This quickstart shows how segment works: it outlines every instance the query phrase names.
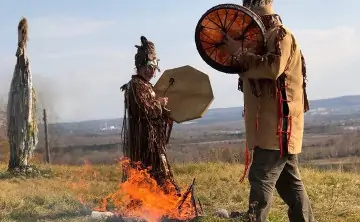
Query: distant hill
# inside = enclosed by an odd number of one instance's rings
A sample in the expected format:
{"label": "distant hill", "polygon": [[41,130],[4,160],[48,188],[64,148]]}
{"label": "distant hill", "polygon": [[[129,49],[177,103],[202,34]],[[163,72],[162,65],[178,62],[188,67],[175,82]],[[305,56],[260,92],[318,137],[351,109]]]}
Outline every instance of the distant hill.
{"label": "distant hill", "polygon": [[[345,96],[333,98],[326,99],[314,100],[310,101],[310,111],[306,115],[307,117],[314,116],[328,117],[332,116],[341,115],[360,115],[360,95],[356,95],[354,96]],[[210,109],[204,116],[204,117],[193,122],[196,123],[203,124],[222,121],[223,122],[238,120],[242,115],[243,107],[233,107],[229,108],[222,108]]]}
{"label": "distant hill", "polygon": [[315,100],[311,101],[311,108],[333,108],[352,107],[360,107],[360,95],[352,95],[350,96],[346,96],[331,98],[327,99]]}
{"label": "distant hill", "polygon": [[[360,118],[360,95],[352,95],[326,99],[314,100],[310,101],[310,111],[306,114],[306,118],[308,121],[313,120],[315,116],[317,121],[325,121],[334,119],[338,116],[348,116],[352,118]],[[116,119],[95,120],[69,123],[58,123],[51,126],[54,130],[58,131],[71,133],[80,132],[95,132],[113,130],[118,130],[122,123],[121,117]],[[219,108],[209,109],[207,113],[200,119],[194,120],[191,125],[196,125],[198,124],[203,125],[237,121],[241,120],[243,107],[231,107],[229,108]]]}

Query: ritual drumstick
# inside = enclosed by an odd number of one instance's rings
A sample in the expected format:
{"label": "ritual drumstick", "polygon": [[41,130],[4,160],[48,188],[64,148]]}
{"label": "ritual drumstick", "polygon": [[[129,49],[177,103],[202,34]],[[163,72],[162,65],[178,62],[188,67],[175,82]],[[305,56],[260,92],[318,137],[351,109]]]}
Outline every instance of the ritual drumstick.
{"label": "ritual drumstick", "polygon": [[[170,137],[173,125],[173,120],[169,118],[168,125],[167,136],[166,140],[166,144],[170,143],[169,142]],[[164,93],[164,97],[166,97],[166,95],[171,86],[173,86],[175,82],[175,79],[174,78],[170,78],[169,80],[169,84],[167,88]],[[164,109],[168,110],[165,108],[164,108]]]}
{"label": "ritual drumstick", "polygon": [[173,86],[175,82],[175,79],[174,78],[170,78],[169,80],[169,84],[164,93],[164,97],[166,97],[166,95],[171,86]]}

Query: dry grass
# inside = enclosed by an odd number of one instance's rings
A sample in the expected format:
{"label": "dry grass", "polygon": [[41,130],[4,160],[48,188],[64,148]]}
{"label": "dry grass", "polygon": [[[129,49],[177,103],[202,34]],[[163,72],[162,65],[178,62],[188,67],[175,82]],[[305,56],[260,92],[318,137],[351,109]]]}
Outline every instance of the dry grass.
{"label": "dry grass", "polygon": [[[51,166],[51,172],[42,171],[47,177],[38,177],[27,179],[19,177],[11,177],[5,173],[6,166],[1,164],[0,169],[2,173],[0,183],[1,190],[0,197],[0,221],[20,221],[24,222],[39,221],[89,221],[86,216],[90,214],[92,208],[104,196],[115,189],[121,174],[116,170],[117,166],[95,166],[91,169],[84,167],[60,166]],[[229,210],[246,210],[249,188],[248,182],[239,185],[238,181],[243,171],[243,167],[238,165],[214,163],[208,164],[196,164],[178,165],[174,168],[177,180],[184,187],[188,185],[195,176],[197,180],[195,194],[201,199],[207,215],[211,215],[214,210],[220,208],[225,208]],[[360,175],[340,172],[321,172],[311,169],[302,169],[302,174],[318,221],[360,221]],[[287,221],[285,205],[276,194],[269,220],[275,222]],[[85,200],[87,207],[80,203],[79,198]],[[212,218],[208,218],[204,221],[222,221]],[[76,187],[71,183],[75,181]],[[46,169],[45,165],[40,167]]]}

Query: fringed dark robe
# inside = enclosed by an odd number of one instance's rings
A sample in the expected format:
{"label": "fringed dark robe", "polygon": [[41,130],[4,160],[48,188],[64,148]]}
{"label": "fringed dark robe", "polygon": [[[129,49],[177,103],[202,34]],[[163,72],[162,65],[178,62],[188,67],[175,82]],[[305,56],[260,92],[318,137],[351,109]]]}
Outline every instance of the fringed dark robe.
{"label": "fringed dark robe", "polygon": [[[122,88],[125,92],[125,112],[122,134],[124,156],[129,158],[132,163],[141,162],[141,168],[146,168],[151,167],[150,174],[157,182],[161,187],[167,179],[177,187],[175,184],[170,166],[167,161],[166,152],[166,145],[168,121],[167,114],[157,99],[152,85],[139,75],[134,75],[128,84],[124,85]],[[126,176],[122,180],[126,180]]]}

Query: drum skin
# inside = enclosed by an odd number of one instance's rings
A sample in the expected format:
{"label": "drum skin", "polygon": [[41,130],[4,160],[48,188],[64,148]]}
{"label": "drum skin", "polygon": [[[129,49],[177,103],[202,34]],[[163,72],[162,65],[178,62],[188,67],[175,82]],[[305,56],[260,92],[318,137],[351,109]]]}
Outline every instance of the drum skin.
{"label": "drum skin", "polygon": [[208,75],[188,65],[166,70],[161,76],[154,86],[154,90],[157,96],[168,97],[169,101],[166,107],[170,112],[170,118],[177,123],[185,122],[201,118],[207,111],[214,99],[214,96],[210,79]]}
{"label": "drum skin", "polygon": [[263,52],[265,44],[265,28],[259,16],[250,10],[242,6],[234,4],[220,4],[209,9],[199,20],[195,30],[195,41],[197,49],[201,57],[208,65],[217,70],[224,73],[234,74],[246,71],[242,66],[225,48],[223,41],[225,33],[236,41],[242,41],[241,51],[250,51],[260,55]]}

